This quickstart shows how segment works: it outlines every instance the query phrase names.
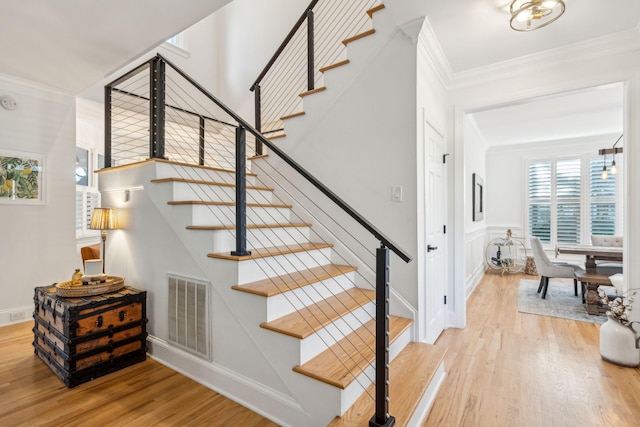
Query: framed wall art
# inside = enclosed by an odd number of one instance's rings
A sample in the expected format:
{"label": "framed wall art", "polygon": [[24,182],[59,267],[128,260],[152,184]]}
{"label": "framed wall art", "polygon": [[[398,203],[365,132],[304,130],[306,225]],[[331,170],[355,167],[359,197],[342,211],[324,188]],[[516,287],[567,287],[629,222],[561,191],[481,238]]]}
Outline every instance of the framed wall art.
{"label": "framed wall art", "polygon": [[473,215],[473,221],[479,221],[483,220],[484,214],[484,181],[478,174],[474,173],[472,175],[472,193]]}
{"label": "framed wall art", "polygon": [[5,204],[45,204],[44,191],[45,183],[44,179],[45,167],[45,155],[0,149],[0,203]]}

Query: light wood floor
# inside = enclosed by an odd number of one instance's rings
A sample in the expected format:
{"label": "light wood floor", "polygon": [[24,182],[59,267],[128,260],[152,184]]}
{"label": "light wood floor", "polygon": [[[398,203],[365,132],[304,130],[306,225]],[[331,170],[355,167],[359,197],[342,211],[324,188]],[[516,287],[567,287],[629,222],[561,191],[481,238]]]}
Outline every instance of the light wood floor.
{"label": "light wood floor", "polygon": [[108,375],[70,389],[65,386],[33,352],[32,321],[0,328],[0,427],[21,426],[222,426],[276,426],[268,420],[201,385],[150,359]]}
{"label": "light wood floor", "polygon": [[521,313],[517,312],[517,290],[521,278],[536,279],[532,276],[487,274],[467,302],[467,327],[463,329],[450,329],[445,331],[435,345],[448,347],[445,363],[447,375],[424,426],[472,426],[581,427],[600,426],[623,427],[640,425],[640,369],[622,368],[603,361],[599,354],[599,326],[591,323]]}
{"label": "light wood floor", "polygon": [[[520,279],[528,276],[487,274],[467,303],[467,328],[446,330],[435,345],[448,348],[445,363],[447,375],[425,425],[439,427],[498,427],[507,426],[546,427],[628,427],[640,425],[640,369],[623,368],[603,362],[599,355],[599,329],[595,324],[517,313],[517,290]],[[68,390],[33,353],[31,323],[26,323],[0,328],[0,426],[96,426],[201,426],[270,426],[274,424],[233,402],[150,359],[144,362]]]}

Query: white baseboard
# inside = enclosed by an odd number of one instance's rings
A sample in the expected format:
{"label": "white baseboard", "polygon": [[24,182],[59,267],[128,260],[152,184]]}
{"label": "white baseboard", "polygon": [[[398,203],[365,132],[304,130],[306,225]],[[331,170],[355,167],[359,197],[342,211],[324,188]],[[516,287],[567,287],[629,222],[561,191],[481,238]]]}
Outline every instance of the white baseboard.
{"label": "white baseboard", "polygon": [[149,354],[153,359],[228,398],[282,426],[301,426],[309,424],[309,418],[300,405],[291,397],[269,388],[225,367],[206,361],[173,346],[163,340],[150,335],[147,339],[149,346]]}
{"label": "white baseboard", "polygon": [[485,267],[484,263],[477,265],[465,286],[466,293],[465,298],[465,302],[469,298],[476,288],[485,273]]}
{"label": "white baseboard", "polygon": [[33,321],[34,304],[30,305],[0,310],[0,326],[3,326],[20,323],[29,321]]}
{"label": "white baseboard", "polygon": [[416,409],[407,424],[408,427],[418,426],[422,426],[427,417],[439,390],[446,376],[444,361],[442,361],[425,392]]}

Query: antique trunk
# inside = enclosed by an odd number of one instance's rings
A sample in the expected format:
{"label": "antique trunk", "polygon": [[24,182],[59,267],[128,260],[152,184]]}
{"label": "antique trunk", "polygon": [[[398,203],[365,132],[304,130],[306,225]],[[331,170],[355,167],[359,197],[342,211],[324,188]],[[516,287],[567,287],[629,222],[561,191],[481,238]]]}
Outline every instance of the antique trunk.
{"label": "antique trunk", "polygon": [[117,292],[80,298],[63,298],[56,295],[54,286],[35,288],[34,333],[34,351],[69,388],[146,359],[146,292],[127,287]]}

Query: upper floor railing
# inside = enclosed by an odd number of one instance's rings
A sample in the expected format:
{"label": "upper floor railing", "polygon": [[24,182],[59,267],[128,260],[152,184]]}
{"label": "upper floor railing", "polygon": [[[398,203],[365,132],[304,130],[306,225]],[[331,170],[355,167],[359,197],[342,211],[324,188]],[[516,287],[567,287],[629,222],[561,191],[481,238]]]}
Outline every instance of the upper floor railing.
{"label": "upper floor railing", "polygon": [[[371,27],[371,18],[367,12],[380,3],[380,0],[312,0],[249,89],[254,92],[255,114],[255,128],[267,136],[283,131],[283,118],[293,115],[302,111],[301,99],[300,95],[318,88],[322,81],[324,68],[335,64],[346,59],[346,48],[343,41],[366,30]],[[257,152],[261,154],[261,145],[257,141]]]}

